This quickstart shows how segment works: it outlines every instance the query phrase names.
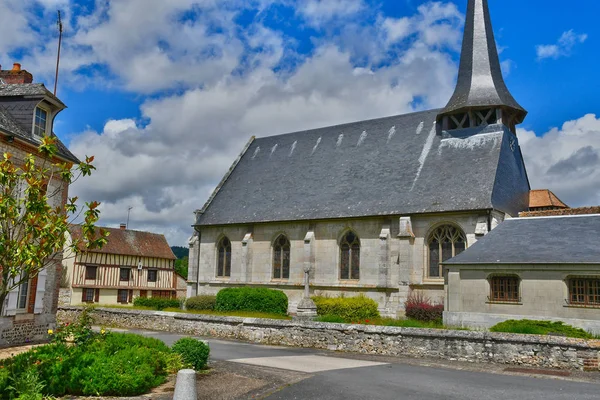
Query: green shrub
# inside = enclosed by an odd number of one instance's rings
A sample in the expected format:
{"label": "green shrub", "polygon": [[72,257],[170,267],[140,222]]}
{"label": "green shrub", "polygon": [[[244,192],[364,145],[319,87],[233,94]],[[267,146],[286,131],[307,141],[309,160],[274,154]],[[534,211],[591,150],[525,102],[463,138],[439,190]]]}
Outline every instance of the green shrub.
{"label": "green shrub", "polygon": [[362,295],[357,297],[347,297],[332,298],[322,297],[312,297],[317,307],[317,314],[320,316],[336,316],[348,322],[352,322],[379,317],[378,304],[373,300]]}
{"label": "green shrub", "polygon": [[[166,381],[168,359],[172,354],[170,349],[160,340],[132,334],[108,333],[103,335],[95,335],[84,343],[77,345],[70,345],[60,342],[38,347],[9,359],[0,361],[0,393],[7,394],[8,398],[31,392],[23,382],[28,382],[37,387],[43,387],[42,392],[45,396],[83,395],[106,396],[133,396],[142,394]],[[27,378],[26,371],[31,370],[38,377],[37,381]],[[12,382],[20,382],[20,389]]]}
{"label": "green shrub", "polygon": [[240,287],[242,288],[228,288],[220,290],[216,297],[216,301],[215,310],[220,311],[252,311],[276,314],[281,315],[287,315],[288,299],[286,295],[281,291],[263,288]]}
{"label": "green shrub", "polygon": [[216,296],[210,295],[198,295],[200,296],[195,296],[188,299],[185,304],[187,310],[196,310],[200,311],[207,310],[214,310],[216,302]]}
{"label": "green shrub", "polygon": [[570,337],[575,338],[592,339],[593,335],[582,329],[567,325],[560,321],[556,322],[548,321],[537,321],[524,319],[522,320],[508,320],[501,323],[497,324],[490,328],[490,331],[495,332],[517,333],[524,334],[550,335]]}
{"label": "green shrub", "polygon": [[146,307],[151,308],[157,310],[162,310],[168,308],[181,308],[182,304],[182,299],[169,299],[154,297],[148,298],[136,297],[134,300],[134,306]]}
{"label": "green shrub", "polygon": [[181,355],[184,363],[191,365],[197,372],[202,369],[207,365],[210,350],[208,345],[203,342],[193,338],[181,338],[173,344],[172,348],[173,352]]}

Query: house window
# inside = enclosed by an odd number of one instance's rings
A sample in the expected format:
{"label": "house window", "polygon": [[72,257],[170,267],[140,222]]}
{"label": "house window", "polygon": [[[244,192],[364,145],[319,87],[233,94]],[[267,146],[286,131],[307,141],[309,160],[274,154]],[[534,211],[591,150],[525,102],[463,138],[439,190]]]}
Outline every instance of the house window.
{"label": "house window", "polygon": [[169,291],[152,291],[152,298],[158,298],[171,299],[171,292]]}
{"label": "house window", "polygon": [[28,279],[27,279],[19,285],[18,297],[17,304],[17,309],[22,310],[23,310],[27,309],[30,284]]}
{"label": "house window", "polygon": [[130,269],[128,268],[121,268],[120,271],[120,281],[129,281],[130,277]]}
{"label": "house window", "polygon": [[600,307],[600,278],[573,278],[569,280],[569,301],[571,305],[591,306]]}
{"label": "house window", "polygon": [[129,291],[130,290],[124,289],[119,289],[118,292],[118,297],[117,301],[120,303],[128,303]]}
{"label": "house window", "polygon": [[492,302],[503,302],[516,303],[520,302],[520,292],[519,294],[520,279],[515,276],[498,276],[490,278],[490,288],[491,290],[489,300]]}
{"label": "house window", "polygon": [[42,137],[45,135],[46,131],[48,115],[47,111],[39,107],[37,107],[35,111],[34,125],[33,132],[34,136],[38,137]]}
{"label": "house window", "polygon": [[156,282],[157,280],[157,270],[148,270],[148,282]]}
{"label": "house window", "polygon": [[280,235],[276,240],[274,244],[273,251],[273,279],[289,279],[290,265],[290,248],[291,248],[289,240],[283,235]]}
{"label": "house window", "polygon": [[217,273],[217,277],[230,277],[231,273],[231,243],[227,237],[221,239],[218,245],[218,250]]}
{"label": "house window", "polygon": [[90,288],[84,288],[83,291],[82,298],[82,302],[88,303],[92,303],[94,302],[95,290]]}
{"label": "house window", "polygon": [[439,227],[429,236],[428,243],[429,252],[428,277],[433,278],[443,278],[442,263],[463,252],[466,248],[466,239],[464,233],[458,228],[451,225],[445,225]]}
{"label": "house window", "polygon": [[360,241],[357,235],[351,231],[346,233],[342,239],[340,245],[340,279],[345,280],[358,280],[360,276]]}
{"label": "house window", "polygon": [[88,280],[95,280],[97,277],[97,267],[95,266],[86,266],[85,275],[85,279]]}

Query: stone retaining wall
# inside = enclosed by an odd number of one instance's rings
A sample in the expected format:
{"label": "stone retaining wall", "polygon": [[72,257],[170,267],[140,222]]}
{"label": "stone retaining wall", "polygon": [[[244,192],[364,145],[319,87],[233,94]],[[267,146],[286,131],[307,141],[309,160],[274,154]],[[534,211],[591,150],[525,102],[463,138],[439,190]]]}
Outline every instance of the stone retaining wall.
{"label": "stone retaining wall", "polygon": [[[261,344],[316,348],[347,352],[400,356],[423,357],[483,363],[489,362],[501,364],[576,370],[599,370],[600,350],[600,341],[546,336],[506,334],[477,331],[461,331],[354,325],[305,321],[295,321],[213,316],[167,312],[98,308],[94,314],[96,323],[108,327],[134,328],[173,332],[182,334],[242,340]],[[73,321],[81,311],[81,307],[61,307],[57,318],[62,322]]]}

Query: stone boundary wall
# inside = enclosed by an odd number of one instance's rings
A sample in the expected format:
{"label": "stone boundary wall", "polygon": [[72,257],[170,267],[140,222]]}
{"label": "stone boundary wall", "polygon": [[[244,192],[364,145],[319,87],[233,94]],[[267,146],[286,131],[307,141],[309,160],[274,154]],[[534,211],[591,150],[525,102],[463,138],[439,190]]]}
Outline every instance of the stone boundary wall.
{"label": "stone boundary wall", "polygon": [[[166,312],[101,308],[96,308],[94,315],[96,324],[109,327],[132,328],[171,332],[190,335],[242,340],[260,344],[305,347],[338,351],[397,356],[423,357],[481,363],[492,363],[530,367],[541,367],[571,370],[600,370],[600,340],[588,340],[546,336],[506,334],[477,331],[463,331],[405,328],[313,322],[215,316]],[[57,319],[63,323],[75,320],[82,307],[60,307]]]}

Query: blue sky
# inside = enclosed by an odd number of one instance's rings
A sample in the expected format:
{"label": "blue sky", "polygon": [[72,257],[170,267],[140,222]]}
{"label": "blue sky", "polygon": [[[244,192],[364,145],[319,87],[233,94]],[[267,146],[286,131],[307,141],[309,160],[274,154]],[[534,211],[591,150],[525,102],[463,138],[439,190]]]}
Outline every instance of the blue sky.
{"label": "blue sky", "polygon": [[[55,10],[62,9],[66,19],[59,96],[70,107],[58,117],[55,130],[77,155],[96,154],[98,173],[86,183],[75,185],[72,191],[84,198],[103,201],[103,224],[116,225],[125,218],[128,206],[133,206],[131,227],[164,232],[174,244],[183,244],[190,231],[193,210],[200,207],[250,136],[262,136],[443,106],[451,94],[456,76],[466,1],[377,0],[119,0],[0,0],[0,62],[5,68],[18,61],[39,80],[52,87],[56,41]],[[515,97],[530,113],[518,132],[533,187],[549,187],[571,205],[600,204],[600,130],[597,61],[600,33],[596,17],[600,11],[600,1],[580,0],[569,6],[557,0],[489,0],[493,23],[508,86]]]}

